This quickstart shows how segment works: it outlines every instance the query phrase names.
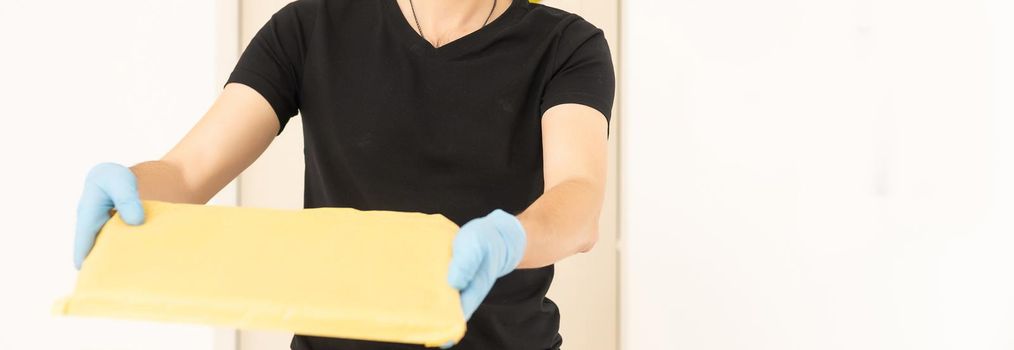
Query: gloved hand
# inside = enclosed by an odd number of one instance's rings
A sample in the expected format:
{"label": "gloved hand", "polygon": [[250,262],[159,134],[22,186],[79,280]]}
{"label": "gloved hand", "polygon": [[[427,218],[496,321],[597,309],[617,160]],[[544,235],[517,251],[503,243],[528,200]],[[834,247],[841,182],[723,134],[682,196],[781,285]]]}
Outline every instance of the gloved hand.
{"label": "gloved hand", "polygon": [[138,194],[136,178],[130,169],[116,163],[102,163],[91,169],[86,178],[84,189],[78,204],[74,252],[74,261],[76,269],[80,269],[85,258],[90,251],[101,228],[111,216],[110,210],[114,209],[119,212],[124,222],[130,225],[138,225],[144,222],[144,211]]}
{"label": "gloved hand", "polygon": [[526,232],[520,221],[514,216],[498,208],[486,216],[471,220],[461,227],[453,242],[453,250],[448,279],[450,285],[460,291],[462,308],[466,319],[470,318],[491,289],[496,279],[509,273],[518,265],[524,255],[526,244]]}

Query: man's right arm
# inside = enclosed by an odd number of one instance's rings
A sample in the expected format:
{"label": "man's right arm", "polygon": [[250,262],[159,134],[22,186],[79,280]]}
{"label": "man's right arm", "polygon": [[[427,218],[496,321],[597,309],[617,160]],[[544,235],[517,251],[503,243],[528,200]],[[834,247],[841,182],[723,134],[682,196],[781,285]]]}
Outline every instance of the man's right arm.
{"label": "man's right arm", "polygon": [[205,203],[257,159],[268,146],[279,130],[279,122],[269,103],[252,88],[238,83],[232,83],[225,86],[224,90],[203,118],[160,160],[141,163],[130,168],[137,178],[140,197],[146,199],[185,203]]}
{"label": "man's right arm", "polygon": [[126,223],[136,225],[144,222],[144,212],[139,200],[143,199],[182,203],[205,203],[260,156],[280,130],[280,122],[268,101],[252,88],[238,83],[229,83],[209,110],[193,128],[162,159],[138,164],[128,169],[116,164],[106,163],[96,166],[88,175],[83,193],[78,204],[74,254],[75,266],[79,268],[92,247],[99,230],[109,218],[111,208],[118,210]]}

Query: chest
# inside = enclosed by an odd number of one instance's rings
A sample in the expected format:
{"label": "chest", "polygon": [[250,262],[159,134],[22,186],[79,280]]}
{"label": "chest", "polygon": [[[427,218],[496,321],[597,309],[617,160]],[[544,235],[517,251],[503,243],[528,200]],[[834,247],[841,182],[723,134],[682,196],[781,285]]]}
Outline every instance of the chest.
{"label": "chest", "polygon": [[548,56],[539,50],[518,46],[515,39],[477,43],[475,47],[449,46],[457,51],[444,52],[414,43],[406,43],[381,27],[355,38],[344,35],[323,36],[306,58],[299,97],[305,132],[317,139],[330,138],[329,142],[349,151],[392,154],[421,154],[441,158],[476,158],[493,153],[510,152],[519,142],[538,143],[540,132],[539,106],[546,81]]}

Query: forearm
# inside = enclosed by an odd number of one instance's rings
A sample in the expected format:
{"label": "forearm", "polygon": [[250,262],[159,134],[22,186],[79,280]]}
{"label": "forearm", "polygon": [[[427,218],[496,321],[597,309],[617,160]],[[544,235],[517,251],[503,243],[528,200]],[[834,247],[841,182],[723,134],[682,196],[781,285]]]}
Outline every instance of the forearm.
{"label": "forearm", "polygon": [[180,168],[166,161],[158,160],[140,163],[129,168],[137,179],[139,196],[144,200],[154,200],[178,203],[189,203],[202,204],[207,202],[215,193],[197,188],[187,183]]}
{"label": "forearm", "polygon": [[598,223],[603,200],[603,185],[590,180],[574,179],[561,182],[548,190],[523,212],[517,216],[524,227],[527,235],[525,254],[517,268],[535,268],[547,266],[574,254],[590,251],[598,239]]}
{"label": "forearm", "polygon": [[181,141],[160,160],[141,163],[130,168],[138,181],[138,190],[142,199],[157,200],[170,202],[204,204],[252,163],[269,145],[279,130],[279,122],[269,103],[254,90],[244,85],[234,83],[227,85],[222,93],[209,110]]}

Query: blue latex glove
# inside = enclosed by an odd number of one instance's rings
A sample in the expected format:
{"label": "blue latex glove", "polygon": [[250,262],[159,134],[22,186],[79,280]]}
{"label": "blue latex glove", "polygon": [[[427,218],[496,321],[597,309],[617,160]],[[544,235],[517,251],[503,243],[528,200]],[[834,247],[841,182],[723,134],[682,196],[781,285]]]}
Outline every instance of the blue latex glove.
{"label": "blue latex glove", "polygon": [[144,211],[138,194],[136,178],[129,168],[113,163],[103,163],[94,167],[87,175],[83,192],[78,204],[74,251],[74,260],[75,266],[78,270],[94,244],[98,232],[111,216],[110,210],[114,209],[119,212],[124,222],[131,225],[138,225],[144,222]]}
{"label": "blue latex glove", "polygon": [[466,320],[470,318],[491,289],[496,279],[513,271],[523,257],[526,244],[526,233],[520,221],[514,216],[498,208],[486,216],[471,220],[461,227],[453,242],[453,255],[449,270],[448,283],[461,292],[461,304]]}

